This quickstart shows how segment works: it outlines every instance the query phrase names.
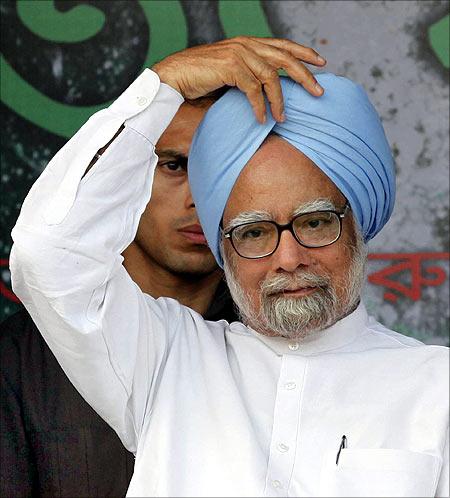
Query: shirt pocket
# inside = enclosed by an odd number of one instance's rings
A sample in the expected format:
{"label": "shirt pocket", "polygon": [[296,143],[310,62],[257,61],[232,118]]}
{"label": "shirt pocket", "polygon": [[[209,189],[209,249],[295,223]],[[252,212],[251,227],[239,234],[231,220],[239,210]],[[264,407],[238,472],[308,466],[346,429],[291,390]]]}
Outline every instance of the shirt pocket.
{"label": "shirt pocket", "polygon": [[326,453],[322,467],[318,496],[344,497],[433,497],[436,489],[438,475],[441,464],[441,458],[429,454],[395,449],[350,449],[346,448],[341,451],[338,464],[336,466],[336,451]]}

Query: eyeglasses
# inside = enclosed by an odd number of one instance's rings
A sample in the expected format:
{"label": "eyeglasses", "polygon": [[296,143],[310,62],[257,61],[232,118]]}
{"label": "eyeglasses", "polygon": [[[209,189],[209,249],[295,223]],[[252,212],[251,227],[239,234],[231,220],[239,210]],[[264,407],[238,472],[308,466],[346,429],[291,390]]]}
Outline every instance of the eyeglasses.
{"label": "eyeglasses", "polygon": [[249,222],[238,225],[223,233],[224,238],[229,239],[234,249],[242,258],[255,259],[266,257],[274,253],[278,247],[282,232],[288,229],[300,245],[309,248],[318,248],[330,245],[338,240],[342,231],[342,221],[350,208],[347,202],[342,212],[327,210],[304,213],[297,215],[287,224],[281,225],[273,221],[267,221]]}

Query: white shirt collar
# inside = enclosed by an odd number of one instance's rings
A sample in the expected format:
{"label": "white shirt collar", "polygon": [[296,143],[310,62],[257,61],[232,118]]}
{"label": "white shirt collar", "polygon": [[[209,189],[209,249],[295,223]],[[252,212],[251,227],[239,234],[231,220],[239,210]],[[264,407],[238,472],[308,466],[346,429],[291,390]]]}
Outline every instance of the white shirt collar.
{"label": "white shirt collar", "polygon": [[296,355],[307,356],[338,349],[354,341],[362,333],[366,326],[368,318],[367,312],[364,305],[361,302],[353,312],[330,327],[305,338],[297,340],[280,337],[270,337],[261,334],[249,327],[245,327],[247,331],[258,339],[271,349],[278,355],[292,354]]}

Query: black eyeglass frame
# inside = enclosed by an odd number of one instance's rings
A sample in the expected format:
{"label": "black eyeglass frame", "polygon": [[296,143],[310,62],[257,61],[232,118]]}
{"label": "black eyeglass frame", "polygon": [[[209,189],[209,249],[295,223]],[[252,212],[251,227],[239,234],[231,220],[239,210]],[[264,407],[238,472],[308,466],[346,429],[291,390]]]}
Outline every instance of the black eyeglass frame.
{"label": "black eyeglass frame", "polygon": [[[350,206],[347,200],[342,212],[331,210],[321,210],[301,213],[292,218],[290,222],[282,225],[272,220],[268,220],[252,221],[243,223],[234,227],[228,231],[222,233],[225,239],[229,239],[233,248],[240,257],[247,259],[260,259],[271,255],[275,253],[279,245],[281,239],[281,235],[285,230],[289,230],[297,242],[303,247],[312,249],[326,247],[336,242],[340,237],[342,233],[342,220],[350,210]],[[277,228],[278,238],[275,248],[270,252],[260,256],[250,257],[241,255],[234,245],[232,234],[234,230],[243,226],[249,225],[256,223],[269,223],[273,225]],[[334,240],[326,244],[317,246],[318,245],[308,245],[300,241],[295,232],[293,227],[295,220],[302,216],[309,214],[314,214],[317,213],[333,213],[338,217],[339,223],[339,232]]]}

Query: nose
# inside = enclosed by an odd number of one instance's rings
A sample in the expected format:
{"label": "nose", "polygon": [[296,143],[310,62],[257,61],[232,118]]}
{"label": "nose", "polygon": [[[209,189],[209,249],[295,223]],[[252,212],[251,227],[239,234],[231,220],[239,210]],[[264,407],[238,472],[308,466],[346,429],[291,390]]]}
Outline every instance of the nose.
{"label": "nose", "polygon": [[284,230],[281,235],[278,247],[274,254],[272,255],[276,271],[292,272],[301,267],[307,267],[314,263],[311,253],[312,249],[301,246],[290,231]]}
{"label": "nose", "polygon": [[195,205],[190,188],[188,181],[186,180],[184,187],[185,189],[185,205],[186,209],[196,208],[195,207]]}

